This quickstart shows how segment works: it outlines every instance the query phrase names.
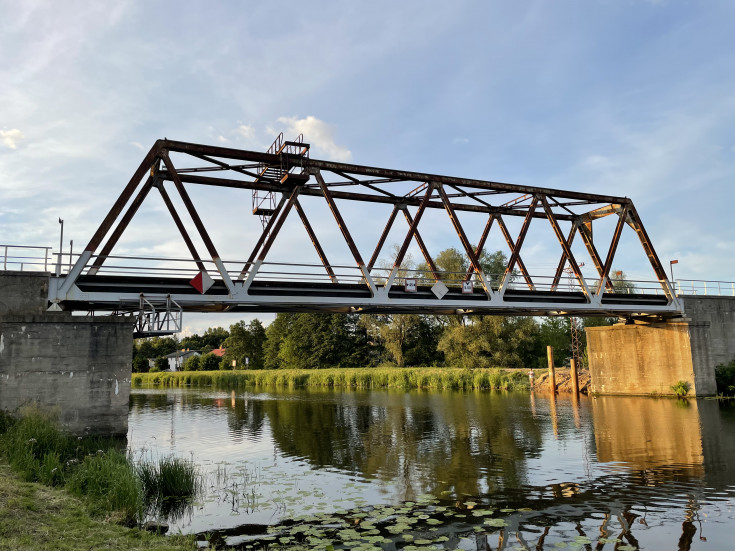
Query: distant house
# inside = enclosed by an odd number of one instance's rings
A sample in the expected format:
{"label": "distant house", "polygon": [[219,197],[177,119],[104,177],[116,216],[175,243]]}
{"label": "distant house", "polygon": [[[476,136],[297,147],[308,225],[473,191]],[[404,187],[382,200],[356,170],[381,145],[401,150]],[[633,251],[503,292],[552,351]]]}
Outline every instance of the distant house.
{"label": "distant house", "polygon": [[183,350],[178,350],[166,356],[165,356],[168,362],[168,371],[180,371],[186,360],[193,356],[201,356],[199,351],[185,349]]}
{"label": "distant house", "polygon": [[226,349],[224,349],[220,347],[221,348],[211,350],[210,353],[220,358],[222,358],[226,352]]}

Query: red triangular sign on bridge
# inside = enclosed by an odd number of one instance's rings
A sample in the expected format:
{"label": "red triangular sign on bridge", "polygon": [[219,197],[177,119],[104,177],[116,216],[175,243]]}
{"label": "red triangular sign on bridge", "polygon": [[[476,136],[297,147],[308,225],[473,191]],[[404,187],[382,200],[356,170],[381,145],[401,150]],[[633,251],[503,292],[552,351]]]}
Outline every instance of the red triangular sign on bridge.
{"label": "red triangular sign on bridge", "polygon": [[211,278],[206,271],[200,271],[190,282],[191,285],[202,294],[206,293],[208,289],[212,286],[214,282]]}

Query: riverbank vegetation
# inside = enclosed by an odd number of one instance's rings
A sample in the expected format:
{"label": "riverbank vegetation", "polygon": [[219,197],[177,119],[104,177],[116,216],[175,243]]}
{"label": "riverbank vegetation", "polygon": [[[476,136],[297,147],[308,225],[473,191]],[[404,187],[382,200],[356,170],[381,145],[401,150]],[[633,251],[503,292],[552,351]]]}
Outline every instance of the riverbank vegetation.
{"label": "riverbank vegetation", "polygon": [[90,514],[87,504],[63,489],[23,480],[0,458],[0,550],[23,551],[27,550],[74,551],[81,549],[114,549],[120,551],[137,550],[190,551],[198,548],[192,537],[162,537],[134,528],[128,528]]}
{"label": "riverbank vegetation", "polygon": [[135,461],[125,451],[125,442],[109,438],[78,437],[59,429],[53,415],[36,408],[25,408],[18,417],[0,413],[0,447],[2,458],[24,482],[36,482],[53,487],[62,487],[71,494],[83,500],[92,515],[101,516],[125,525],[132,526],[142,523],[147,515],[160,513],[160,503],[186,502],[200,490],[200,479],[196,466],[188,461],[170,457],[155,461],[151,460]]}
{"label": "riverbank vegetation", "polygon": [[200,372],[170,372],[133,374],[133,386],[151,386],[178,387],[182,386],[211,387],[227,390],[251,387],[259,388],[278,387],[290,388],[319,387],[370,389],[393,389],[468,390],[527,390],[529,386],[527,374],[518,370],[431,368],[391,368],[294,370],[283,369]]}

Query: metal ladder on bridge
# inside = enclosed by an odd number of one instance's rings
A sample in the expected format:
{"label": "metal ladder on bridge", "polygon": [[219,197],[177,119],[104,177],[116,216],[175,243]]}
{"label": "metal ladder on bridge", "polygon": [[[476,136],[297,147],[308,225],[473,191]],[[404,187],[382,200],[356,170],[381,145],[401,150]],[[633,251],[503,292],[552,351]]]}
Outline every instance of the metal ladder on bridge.
{"label": "metal ladder on bridge", "polygon": [[[270,154],[279,156],[279,164],[260,163],[258,167],[258,176],[254,182],[263,181],[285,183],[290,176],[298,176],[300,180],[308,179],[305,162],[308,158],[310,145],[303,142],[303,133],[298,135],[294,141],[284,141],[281,131],[267,151]],[[276,195],[274,191],[254,189],[252,193],[252,213],[260,218],[264,230],[276,210]],[[295,156],[299,159],[295,163],[284,155]]]}

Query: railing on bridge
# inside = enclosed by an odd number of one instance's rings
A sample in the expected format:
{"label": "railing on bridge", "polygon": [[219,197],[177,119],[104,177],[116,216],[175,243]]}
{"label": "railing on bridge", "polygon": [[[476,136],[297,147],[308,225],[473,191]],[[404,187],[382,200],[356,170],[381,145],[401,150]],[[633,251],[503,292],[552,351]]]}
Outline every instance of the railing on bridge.
{"label": "railing on bridge", "polygon": [[0,253],[2,256],[0,263],[2,270],[29,271],[40,271],[47,272],[51,258],[51,253],[52,247],[16,245],[0,244]]}
{"label": "railing on bridge", "polygon": [[682,279],[676,279],[674,286],[677,296],[695,295],[718,296],[735,296],[735,282],[729,281],[686,280]]}

